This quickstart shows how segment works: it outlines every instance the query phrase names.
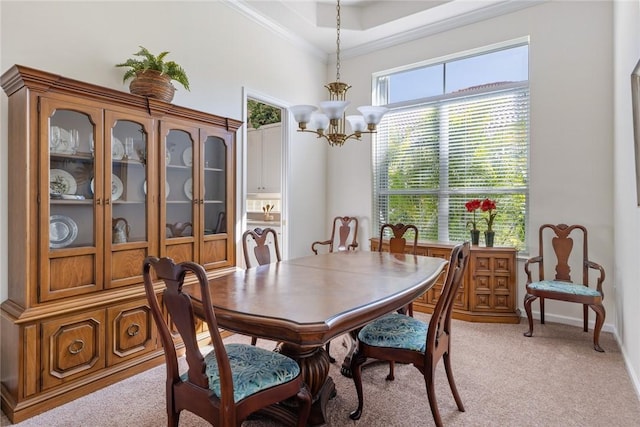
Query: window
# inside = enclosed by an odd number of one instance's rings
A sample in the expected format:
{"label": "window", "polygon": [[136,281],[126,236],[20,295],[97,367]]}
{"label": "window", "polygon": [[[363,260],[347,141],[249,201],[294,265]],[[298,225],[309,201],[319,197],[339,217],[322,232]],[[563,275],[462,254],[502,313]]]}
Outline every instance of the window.
{"label": "window", "polygon": [[[384,222],[416,224],[421,240],[461,241],[469,239],[468,222],[473,219],[464,206],[468,200],[489,198],[496,201],[498,213],[493,227],[496,232],[495,244],[525,248],[528,201],[529,99],[528,73],[528,45],[519,45],[456,59],[375,76],[377,104],[390,108],[379,126],[373,152],[374,188],[374,216],[378,229]],[[480,230],[486,229],[485,214],[477,210],[476,219]]]}

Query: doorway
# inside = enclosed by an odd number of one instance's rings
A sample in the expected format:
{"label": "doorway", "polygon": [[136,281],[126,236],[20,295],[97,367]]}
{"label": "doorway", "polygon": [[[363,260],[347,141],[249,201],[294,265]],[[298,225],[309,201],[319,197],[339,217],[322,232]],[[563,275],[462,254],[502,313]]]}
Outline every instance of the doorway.
{"label": "doorway", "polygon": [[[288,250],[287,237],[286,193],[287,147],[287,124],[287,110],[283,102],[247,89],[244,98],[245,112],[243,174],[244,189],[241,206],[242,212],[242,229],[239,236],[247,229],[271,227],[276,230],[283,259],[286,259]],[[242,262],[238,264],[244,265],[244,260],[241,256]]]}

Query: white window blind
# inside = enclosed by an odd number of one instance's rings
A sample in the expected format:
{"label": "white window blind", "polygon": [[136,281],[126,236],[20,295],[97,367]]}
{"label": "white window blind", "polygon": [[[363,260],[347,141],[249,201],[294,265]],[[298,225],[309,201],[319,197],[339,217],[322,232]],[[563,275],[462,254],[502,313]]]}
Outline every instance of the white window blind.
{"label": "white window blind", "polygon": [[[468,222],[474,218],[464,207],[468,200],[489,198],[497,202],[497,214],[493,228],[496,232],[495,244],[523,248],[525,240],[528,188],[529,97],[528,82],[513,83],[497,83],[443,95],[434,100],[391,108],[379,126],[373,152],[374,174],[374,214],[379,226],[386,222],[416,224],[421,239],[451,241],[469,240]],[[477,229],[486,230],[485,214],[478,210],[476,214]]]}

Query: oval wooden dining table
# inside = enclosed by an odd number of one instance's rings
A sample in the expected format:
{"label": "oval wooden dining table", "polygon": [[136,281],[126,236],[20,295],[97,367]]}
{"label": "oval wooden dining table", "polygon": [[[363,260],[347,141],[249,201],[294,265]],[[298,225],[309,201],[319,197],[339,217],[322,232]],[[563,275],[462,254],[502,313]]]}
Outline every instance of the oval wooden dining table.
{"label": "oval wooden dining table", "polygon": [[[211,279],[209,285],[214,311],[220,327],[239,333],[280,342],[279,351],[295,359],[300,365],[303,377],[314,398],[309,425],[326,424],[326,403],[335,393],[335,385],[329,374],[330,358],[322,346],[333,338],[364,325],[377,318],[404,306],[432,287],[448,262],[439,258],[381,252],[354,251],[310,256],[287,260],[244,270],[240,270]],[[271,415],[288,423],[295,419],[292,408],[285,405],[270,409]],[[200,296],[196,287],[189,291],[196,303]]]}

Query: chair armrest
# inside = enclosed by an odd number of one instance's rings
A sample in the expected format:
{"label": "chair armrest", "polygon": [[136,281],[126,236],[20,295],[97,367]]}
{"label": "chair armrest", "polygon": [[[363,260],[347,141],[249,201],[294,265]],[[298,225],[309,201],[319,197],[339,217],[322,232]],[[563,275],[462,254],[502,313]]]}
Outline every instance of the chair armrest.
{"label": "chair armrest", "polygon": [[588,260],[586,262],[587,267],[594,269],[599,271],[600,273],[596,287],[598,291],[602,296],[604,299],[604,295],[602,291],[602,284],[605,278],[605,271],[603,267],[599,264]]}
{"label": "chair armrest", "polygon": [[356,242],[348,245],[348,249],[355,250],[356,250],[356,248],[360,245]]}
{"label": "chair armrest", "polygon": [[538,256],[530,258],[525,262],[524,268],[527,276],[527,283],[531,283],[533,282],[531,272],[529,268],[530,263],[531,264],[538,263],[542,262],[543,258],[542,256]]}
{"label": "chair armrest", "polygon": [[324,241],[317,241],[312,243],[311,248],[314,253],[315,254],[317,255],[318,253],[316,247],[316,245],[327,245],[331,244],[332,241],[331,240],[328,240]]}

